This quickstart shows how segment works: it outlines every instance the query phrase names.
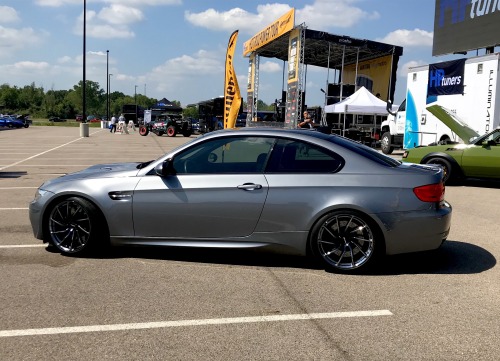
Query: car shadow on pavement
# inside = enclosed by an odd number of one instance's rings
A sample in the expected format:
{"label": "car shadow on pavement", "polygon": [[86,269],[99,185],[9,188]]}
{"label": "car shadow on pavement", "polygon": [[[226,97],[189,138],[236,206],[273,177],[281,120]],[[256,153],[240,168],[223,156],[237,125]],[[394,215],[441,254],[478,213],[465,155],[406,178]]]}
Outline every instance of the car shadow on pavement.
{"label": "car shadow on pavement", "polygon": [[317,264],[311,258],[298,255],[285,254],[274,252],[269,250],[247,249],[226,249],[220,248],[216,249],[208,248],[182,247],[139,247],[118,246],[111,247],[104,253],[98,255],[97,257],[113,259],[122,258],[135,258],[174,261],[207,264],[214,264],[238,266],[273,267],[299,268],[308,269],[321,269],[321,265]]}
{"label": "car shadow on pavement", "polygon": [[446,187],[464,187],[464,186],[468,187],[485,188],[500,189],[500,180],[492,179],[477,179],[472,178],[464,180],[463,180],[457,183],[451,184],[446,183]]}
{"label": "car shadow on pavement", "polygon": [[27,173],[26,171],[16,172],[6,172],[0,171],[0,178],[19,178],[23,176],[27,175]]}
{"label": "car shadow on pavement", "polygon": [[[110,247],[107,251],[93,256],[86,256],[90,258],[108,259],[135,258],[207,264],[258,267],[283,268],[297,268],[315,270],[320,270],[324,269],[321,264],[310,257],[284,254],[266,250],[253,250],[216,249],[181,247]],[[360,270],[354,274],[368,276],[388,276],[404,274],[474,274],[484,272],[496,266],[496,259],[490,252],[478,246],[462,242],[448,240],[438,250],[389,256],[383,258],[375,265],[367,270]],[[48,252],[58,252],[54,247],[47,247]]]}
{"label": "car shadow on pavement", "polygon": [[374,268],[370,274],[378,276],[383,275],[416,274],[474,274],[484,272],[492,268],[496,265],[496,260],[494,256],[485,249],[472,244],[456,241],[447,240],[439,249],[432,251],[421,252],[390,256],[385,258],[378,267]]}

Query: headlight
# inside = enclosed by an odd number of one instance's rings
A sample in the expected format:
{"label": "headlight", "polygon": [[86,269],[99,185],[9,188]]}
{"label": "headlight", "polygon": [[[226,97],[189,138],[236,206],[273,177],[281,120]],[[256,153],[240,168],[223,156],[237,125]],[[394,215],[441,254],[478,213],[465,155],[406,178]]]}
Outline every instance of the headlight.
{"label": "headlight", "polygon": [[41,198],[46,194],[50,192],[45,190],[44,190],[40,188],[38,188],[35,194],[34,200],[33,201],[35,202],[39,200]]}

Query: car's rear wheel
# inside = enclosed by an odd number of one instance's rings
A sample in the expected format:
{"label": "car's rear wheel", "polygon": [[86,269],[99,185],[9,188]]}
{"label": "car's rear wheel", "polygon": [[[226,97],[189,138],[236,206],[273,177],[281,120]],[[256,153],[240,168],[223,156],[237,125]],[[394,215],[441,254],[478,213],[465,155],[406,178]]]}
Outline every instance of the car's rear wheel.
{"label": "car's rear wheel", "polygon": [[139,128],[139,133],[141,136],[145,136],[149,134],[149,130],[147,126],[141,125]]}
{"label": "car's rear wheel", "polygon": [[167,135],[170,137],[174,137],[176,134],[176,130],[175,126],[171,125],[167,127]]}
{"label": "car's rear wheel", "polygon": [[350,210],[338,210],[330,213],[322,217],[315,225],[312,230],[311,235],[310,245],[313,255],[323,263],[327,268],[334,271],[346,273],[353,272],[361,268],[365,269],[372,264],[377,255],[382,252],[384,242],[376,225],[366,216]]}
{"label": "car's rear wheel", "polygon": [[450,183],[454,181],[455,175],[452,168],[452,164],[447,160],[443,158],[438,157],[434,157],[429,159],[424,163],[427,164],[433,164],[441,166],[443,170],[444,175],[443,176],[443,182],[446,183]]}
{"label": "car's rear wheel", "polygon": [[61,253],[68,254],[81,254],[88,253],[95,248],[99,237],[110,238],[105,230],[104,223],[96,207],[88,201],[79,197],[71,197],[59,201],[53,205],[48,214],[46,221],[45,236],[45,240],[56,247]]}

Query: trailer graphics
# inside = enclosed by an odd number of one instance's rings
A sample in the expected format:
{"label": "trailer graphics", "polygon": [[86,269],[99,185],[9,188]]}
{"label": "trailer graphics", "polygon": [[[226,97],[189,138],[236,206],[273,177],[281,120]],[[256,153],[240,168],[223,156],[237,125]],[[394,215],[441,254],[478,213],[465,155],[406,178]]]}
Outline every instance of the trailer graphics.
{"label": "trailer graphics", "polygon": [[[395,149],[400,148],[408,149],[419,146],[439,143],[444,144],[451,142],[468,142],[463,136],[471,133],[463,131],[464,125],[471,129],[478,135],[483,135],[500,125],[500,79],[498,75],[500,67],[500,53],[493,53],[461,60],[463,64],[463,69],[459,62],[455,63],[456,71],[449,71],[449,62],[444,62],[434,67],[427,65],[410,68],[408,73],[406,98],[401,104],[396,113],[391,112],[387,119],[381,123],[381,148],[384,153],[389,154]],[[429,109],[432,105],[439,105],[462,121],[458,124],[445,124],[434,115]],[[455,84],[459,79],[464,91],[456,90],[450,95],[451,89],[443,85],[437,92],[430,88],[439,88],[442,84],[451,83],[445,78],[455,78]]]}
{"label": "trailer graphics", "polygon": [[465,59],[458,59],[460,60],[449,61],[441,63],[431,64],[429,66],[428,87],[427,96],[440,95],[463,94],[464,90],[464,75]]}

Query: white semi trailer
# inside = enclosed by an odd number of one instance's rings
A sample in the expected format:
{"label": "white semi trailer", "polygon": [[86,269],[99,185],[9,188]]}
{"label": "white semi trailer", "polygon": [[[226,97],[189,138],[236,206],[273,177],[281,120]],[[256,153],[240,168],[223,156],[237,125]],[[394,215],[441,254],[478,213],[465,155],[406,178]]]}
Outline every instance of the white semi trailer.
{"label": "white semi trailer", "polygon": [[417,146],[450,141],[462,141],[458,129],[451,129],[428,111],[427,107],[438,104],[454,114],[479,135],[484,134],[500,125],[500,77],[498,76],[500,63],[500,53],[493,53],[466,59],[463,68],[463,75],[449,77],[437,71],[439,85],[463,85],[463,93],[459,94],[428,96],[429,80],[436,82],[434,70],[429,79],[429,65],[410,68],[408,73],[406,98],[395,113],[391,113],[381,125],[381,148],[384,153],[389,154],[396,148],[410,149]]}

